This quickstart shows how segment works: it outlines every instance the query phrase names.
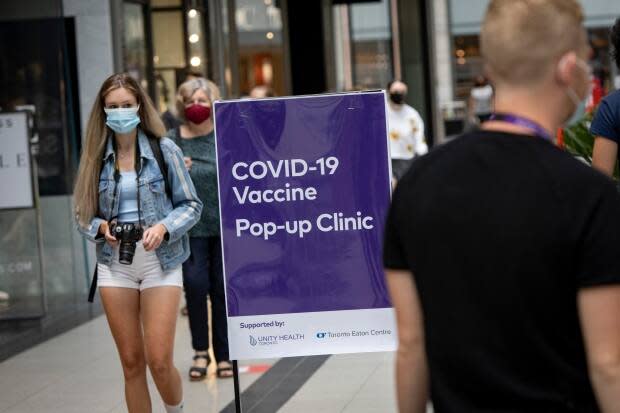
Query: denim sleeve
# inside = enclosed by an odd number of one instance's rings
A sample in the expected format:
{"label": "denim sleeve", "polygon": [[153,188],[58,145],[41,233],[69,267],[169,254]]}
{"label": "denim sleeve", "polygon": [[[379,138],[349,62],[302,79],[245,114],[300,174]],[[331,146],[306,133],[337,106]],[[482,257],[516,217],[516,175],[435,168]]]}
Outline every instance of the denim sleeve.
{"label": "denim sleeve", "polygon": [[609,139],[617,143],[620,141],[620,129],[619,125],[620,120],[619,116],[620,112],[620,98],[613,100],[604,99],[600,105],[591,124],[590,131],[592,135]]}
{"label": "denim sleeve", "polygon": [[193,227],[200,219],[203,206],[202,201],[198,198],[195,187],[185,166],[182,153],[179,147],[169,139],[162,138],[161,146],[163,155],[168,169],[168,178],[172,194],[173,211],[160,222],[165,226],[168,232],[168,241],[172,242],[179,239]]}
{"label": "denim sleeve", "polygon": [[105,238],[101,236],[98,236],[98,231],[101,224],[106,221],[98,217],[94,217],[91,221],[88,227],[84,227],[78,223],[76,218],[76,226],[78,231],[88,240],[97,243],[101,243],[105,242]]}

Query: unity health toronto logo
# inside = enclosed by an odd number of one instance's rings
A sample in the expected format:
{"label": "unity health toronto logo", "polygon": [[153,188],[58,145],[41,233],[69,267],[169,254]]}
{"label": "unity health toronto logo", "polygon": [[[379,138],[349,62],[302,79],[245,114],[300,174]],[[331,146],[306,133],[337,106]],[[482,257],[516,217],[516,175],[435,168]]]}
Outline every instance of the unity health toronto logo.
{"label": "unity health toronto logo", "polygon": [[262,346],[275,345],[286,342],[302,341],[305,339],[305,335],[301,333],[287,333],[289,334],[269,335],[263,335],[259,336],[249,335],[249,342],[251,346]]}

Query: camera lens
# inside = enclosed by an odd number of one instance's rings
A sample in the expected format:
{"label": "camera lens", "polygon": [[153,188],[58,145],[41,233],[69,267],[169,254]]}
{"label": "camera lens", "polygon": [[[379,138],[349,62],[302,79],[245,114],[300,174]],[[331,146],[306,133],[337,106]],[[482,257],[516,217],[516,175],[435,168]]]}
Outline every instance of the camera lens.
{"label": "camera lens", "polygon": [[140,228],[135,226],[133,223],[125,223],[115,226],[115,235],[117,240],[120,241],[119,250],[119,263],[127,265],[131,265],[135,254],[136,247],[136,243],[141,237]]}
{"label": "camera lens", "polygon": [[119,261],[121,264],[130,265],[132,264],[135,252],[136,246],[136,242],[132,240],[130,241],[121,241],[119,248]]}

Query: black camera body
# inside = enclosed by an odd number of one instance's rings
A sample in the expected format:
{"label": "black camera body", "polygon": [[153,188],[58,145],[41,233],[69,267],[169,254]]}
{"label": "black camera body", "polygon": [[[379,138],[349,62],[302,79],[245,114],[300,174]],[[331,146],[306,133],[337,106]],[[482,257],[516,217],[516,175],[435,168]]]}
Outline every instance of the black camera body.
{"label": "black camera body", "polygon": [[133,261],[137,242],[141,240],[143,235],[143,230],[140,226],[133,223],[122,223],[112,222],[110,225],[110,233],[120,242],[119,249],[119,263],[127,265],[131,265]]}

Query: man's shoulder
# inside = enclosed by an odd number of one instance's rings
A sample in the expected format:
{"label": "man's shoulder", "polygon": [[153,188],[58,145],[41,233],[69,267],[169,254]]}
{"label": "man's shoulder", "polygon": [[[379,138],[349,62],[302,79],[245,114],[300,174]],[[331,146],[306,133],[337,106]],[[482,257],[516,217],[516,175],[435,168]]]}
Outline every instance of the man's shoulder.
{"label": "man's shoulder", "polygon": [[[610,179],[583,161],[547,142],[534,138],[520,136],[513,141],[521,147],[527,145],[533,148],[529,156],[535,153],[535,158],[524,159],[524,167],[531,163],[532,167],[540,164],[546,172],[546,178],[553,179],[570,187],[578,186],[585,190],[600,188],[612,184]],[[490,136],[494,134],[479,132],[471,132],[460,136],[447,143],[435,148],[427,154],[416,159],[409,171],[400,181],[412,184],[429,176],[445,175],[446,168],[451,168],[454,163],[465,165],[469,163],[472,156],[477,153],[481,147],[493,147],[495,142],[497,150],[496,156],[502,156],[505,143],[500,140],[511,136]],[[507,151],[506,156],[511,155]]]}
{"label": "man's shoulder", "polygon": [[620,105],[620,90],[616,90],[603,98],[602,101],[603,102],[610,105]]}
{"label": "man's shoulder", "polygon": [[467,133],[459,136],[451,141],[435,147],[425,155],[416,158],[409,170],[401,179],[399,185],[403,184],[410,187],[421,180],[424,181],[426,176],[436,176],[444,169],[450,165],[454,159],[458,157],[474,143],[477,137],[475,133]]}
{"label": "man's shoulder", "polygon": [[404,104],[402,110],[403,108],[403,113],[404,113],[409,116],[412,116],[420,118],[420,115],[418,111],[413,107],[407,104]]}

